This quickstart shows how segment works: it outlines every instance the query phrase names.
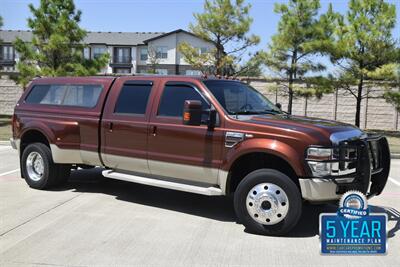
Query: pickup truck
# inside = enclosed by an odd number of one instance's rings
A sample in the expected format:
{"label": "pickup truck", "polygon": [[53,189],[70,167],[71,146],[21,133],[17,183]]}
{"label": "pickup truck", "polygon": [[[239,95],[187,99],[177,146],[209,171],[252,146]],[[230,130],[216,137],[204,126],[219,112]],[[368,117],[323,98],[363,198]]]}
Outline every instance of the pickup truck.
{"label": "pickup truck", "polygon": [[347,190],[357,190],[371,197],[381,193],[387,181],[390,165],[390,155],[388,143],[385,137],[368,135],[352,125],[327,120],[289,115],[272,103],[263,95],[247,84],[236,80],[200,77],[176,76],[142,76],[100,77],[74,77],[40,78],[33,80],[16,105],[12,123],[13,135],[11,145],[19,151],[21,175],[30,187],[37,189],[46,189],[66,182],[72,169],[91,166],[103,167],[102,173],[104,177],[211,196],[233,195],[233,204],[238,219],[250,232],[267,235],[283,235],[296,225],[301,215],[303,202],[316,203],[337,201]]}

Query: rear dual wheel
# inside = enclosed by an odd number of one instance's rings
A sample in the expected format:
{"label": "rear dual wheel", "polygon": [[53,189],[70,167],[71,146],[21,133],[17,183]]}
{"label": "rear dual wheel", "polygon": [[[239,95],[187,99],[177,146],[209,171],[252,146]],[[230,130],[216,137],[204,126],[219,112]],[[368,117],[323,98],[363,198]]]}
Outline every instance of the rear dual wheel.
{"label": "rear dual wheel", "polygon": [[267,235],[282,235],[290,231],[297,223],[301,215],[302,207],[302,199],[298,188],[294,182],[286,175],[278,171],[270,169],[260,169],[250,173],[241,181],[236,190],[234,197],[234,205],[236,214],[241,223],[245,226],[248,231],[253,233]]}
{"label": "rear dual wheel", "polygon": [[21,169],[26,182],[31,187],[37,189],[45,189],[65,183],[69,178],[71,169],[71,165],[63,164],[55,164],[53,161],[50,148],[44,144],[40,143],[34,143],[28,145],[24,150],[22,154],[21,161]]}

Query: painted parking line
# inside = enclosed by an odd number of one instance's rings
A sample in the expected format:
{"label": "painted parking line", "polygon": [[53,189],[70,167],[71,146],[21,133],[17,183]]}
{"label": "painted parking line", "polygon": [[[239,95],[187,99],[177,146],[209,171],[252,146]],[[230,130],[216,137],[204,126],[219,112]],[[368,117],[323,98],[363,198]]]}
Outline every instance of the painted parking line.
{"label": "painted parking line", "polygon": [[388,178],[389,180],[390,181],[395,184],[395,185],[400,186],[400,182],[391,177]]}
{"label": "painted parking line", "polygon": [[0,173],[0,177],[3,176],[16,172],[20,170],[19,168],[17,169],[2,173]]}

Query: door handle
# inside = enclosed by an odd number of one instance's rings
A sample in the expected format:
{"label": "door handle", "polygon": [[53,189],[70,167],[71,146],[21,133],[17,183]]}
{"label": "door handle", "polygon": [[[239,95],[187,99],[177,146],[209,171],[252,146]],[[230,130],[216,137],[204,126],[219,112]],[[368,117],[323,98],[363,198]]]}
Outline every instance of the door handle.
{"label": "door handle", "polygon": [[113,122],[107,122],[106,124],[106,128],[107,127],[109,132],[112,132],[113,130]]}
{"label": "door handle", "polygon": [[151,126],[151,131],[153,136],[156,136],[157,134],[157,126],[153,126],[155,125]]}

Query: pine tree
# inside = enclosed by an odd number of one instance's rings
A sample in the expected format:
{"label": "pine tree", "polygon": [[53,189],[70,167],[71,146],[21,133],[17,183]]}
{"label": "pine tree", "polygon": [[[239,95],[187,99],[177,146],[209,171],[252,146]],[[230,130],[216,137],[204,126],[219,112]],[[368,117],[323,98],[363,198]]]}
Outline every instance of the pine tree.
{"label": "pine tree", "polygon": [[108,63],[108,55],[106,54],[101,57],[89,60],[83,58],[83,51],[84,47],[83,40],[86,35],[86,31],[80,28],[79,24],[81,16],[81,11],[75,9],[74,0],[41,0],[38,9],[30,3],[29,8],[34,17],[28,19],[28,26],[32,29],[33,37],[30,43],[23,42],[20,38],[15,41],[15,47],[20,56],[20,60],[17,65],[19,72],[17,80],[23,87],[33,78],[37,76],[74,76],[93,75],[99,72]]}
{"label": "pine tree", "polygon": [[[266,66],[288,82],[283,84],[283,89],[288,96],[288,113],[292,113],[292,102],[295,95],[304,96],[309,97],[312,92],[318,96],[331,90],[329,84],[321,77],[310,78],[306,74],[319,72],[325,70],[325,66],[317,61],[315,56],[319,54],[324,54],[331,44],[333,31],[332,22],[336,18],[337,14],[333,12],[331,4],[327,13],[318,17],[320,6],[319,0],[290,0],[288,4],[275,4],[275,12],[282,15],[278,25],[278,33],[273,36],[266,57],[265,62]],[[295,84],[300,81],[307,81],[308,87],[313,87],[315,90],[303,91],[308,88],[296,87]],[[317,85],[312,83],[317,81]]]}
{"label": "pine tree", "polygon": [[[395,26],[396,20],[396,14],[395,5],[387,3],[383,0],[350,0],[348,6],[349,10],[345,15],[338,18],[338,24],[336,32],[336,41],[331,52],[331,59],[341,70],[337,82],[337,87],[344,89],[351,93],[356,99],[355,125],[360,127],[360,115],[362,99],[368,97],[368,91],[367,89],[377,85],[376,81],[378,80],[378,86],[384,85],[383,81],[393,80],[397,71],[400,58],[396,48],[396,43],[392,36],[392,32]],[[400,96],[394,91],[388,91],[386,96],[389,101],[395,102]]]}
{"label": "pine tree", "polygon": [[247,49],[248,48],[259,43],[260,39],[258,36],[248,34],[252,20],[249,15],[250,5],[245,5],[243,0],[233,0],[233,4],[231,0],[206,0],[204,4],[204,12],[193,14],[196,20],[196,24],[190,24],[189,28],[196,35],[205,40],[215,44],[215,49],[201,54],[198,50],[187,43],[180,44],[178,48],[183,55],[186,62],[206,73],[210,73],[216,75],[238,75],[241,70],[235,70]]}

